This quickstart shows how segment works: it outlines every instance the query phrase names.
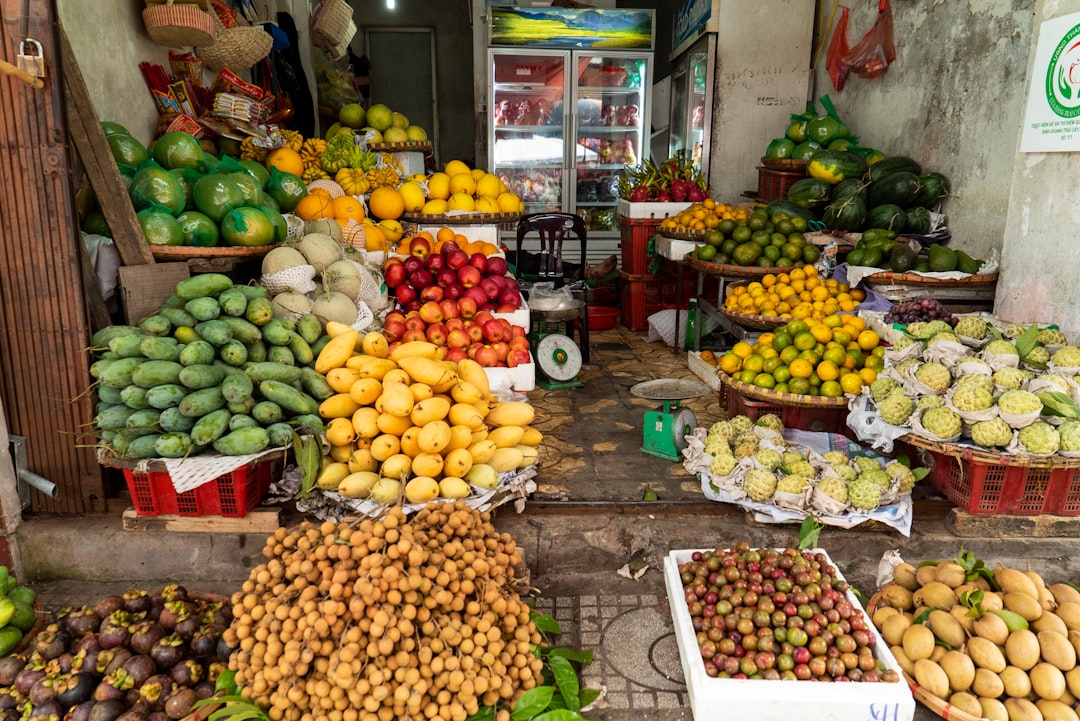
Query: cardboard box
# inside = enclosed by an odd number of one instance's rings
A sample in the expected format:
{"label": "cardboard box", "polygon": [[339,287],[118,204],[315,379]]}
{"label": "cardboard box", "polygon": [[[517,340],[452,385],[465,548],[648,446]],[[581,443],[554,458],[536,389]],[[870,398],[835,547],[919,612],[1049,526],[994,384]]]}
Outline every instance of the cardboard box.
{"label": "cardboard box", "polygon": [[688,202],[632,202],[619,198],[617,206],[619,215],[629,218],[655,218],[662,219],[686,209],[692,204]]}
{"label": "cardboard box", "polygon": [[657,253],[663,257],[675,261],[682,261],[688,253],[692,252],[697,248],[704,245],[704,241],[694,241],[670,238],[658,233],[656,236],[656,245]]}
{"label": "cardboard box", "polygon": [[[664,560],[664,575],[688,694],[695,721],[714,719],[753,719],[757,721],[790,721],[793,717],[803,721],[825,721],[833,719],[872,719],[880,721],[914,721],[915,701],[895,659],[869,619],[867,625],[876,638],[875,656],[900,675],[901,681],[896,683],[819,683],[808,681],[768,681],[745,679],[720,679],[707,676],[698,648],[678,569],[679,564],[689,562],[695,550],[672,550]],[[849,592],[848,597],[856,608],[862,608],[856,597]]]}

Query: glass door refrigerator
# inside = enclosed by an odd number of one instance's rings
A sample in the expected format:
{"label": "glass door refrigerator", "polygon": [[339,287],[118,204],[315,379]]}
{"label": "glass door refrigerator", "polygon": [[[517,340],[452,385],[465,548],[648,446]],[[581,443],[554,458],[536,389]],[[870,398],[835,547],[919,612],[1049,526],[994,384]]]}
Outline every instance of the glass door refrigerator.
{"label": "glass door refrigerator", "polygon": [[719,19],[719,0],[687,0],[677,13],[673,26],[673,40],[671,56],[671,107],[669,157],[684,152],[690,154],[696,167],[703,170],[708,180],[708,159],[711,153],[710,143],[714,98],[715,74],[717,63],[717,27]]}

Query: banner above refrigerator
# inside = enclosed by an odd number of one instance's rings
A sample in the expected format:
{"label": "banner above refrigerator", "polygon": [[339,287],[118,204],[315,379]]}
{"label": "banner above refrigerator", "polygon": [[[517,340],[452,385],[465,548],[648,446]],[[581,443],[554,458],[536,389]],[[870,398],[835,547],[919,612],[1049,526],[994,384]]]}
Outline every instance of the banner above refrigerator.
{"label": "banner above refrigerator", "polygon": [[654,46],[654,10],[629,9],[491,6],[489,10],[490,46],[522,46],[579,49],[601,47],[607,50],[651,50]]}

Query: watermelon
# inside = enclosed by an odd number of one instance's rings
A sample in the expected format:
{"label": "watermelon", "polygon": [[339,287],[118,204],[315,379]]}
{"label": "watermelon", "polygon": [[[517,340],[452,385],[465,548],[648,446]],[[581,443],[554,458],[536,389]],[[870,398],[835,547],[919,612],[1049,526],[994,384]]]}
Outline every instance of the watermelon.
{"label": "watermelon", "polygon": [[871,183],[869,187],[867,200],[870,207],[874,207],[887,204],[893,204],[905,208],[913,203],[921,186],[918,178],[915,174],[905,171],[898,171]]}
{"label": "watermelon", "polygon": [[851,152],[824,149],[816,152],[809,162],[806,170],[810,176],[826,181],[829,185],[834,185],[847,178],[859,178],[866,172],[866,162],[861,156]]}
{"label": "watermelon", "polygon": [[136,216],[148,244],[164,246],[179,246],[183,244],[184,234],[177,219],[166,209],[156,206],[151,206],[138,212]]}
{"label": "watermelon", "polygon": [[196,208],[219,224],[225,216],[234,209],[244,205],[244,192],[234,179],[225,174],[213,173],[199,178],[194,185],[193,194]]}
{"label": "watermelon", "polygon": [[787,200],[797,205],[812,209],[826,205],[830,200],[831,186],[823,180],[815,178],[803,178],[793,183],[787,194]]}
{"label": "watermelon", "polygon": [[226,244],[232,246],[259,246],[268,245],[274,242],[276,231],[275,226],[269,215],[260,208],[252,207],[238,207],[227,214],[221,222],[221,235]]}
{"label": "watermelon", "polygon": [[197,167],[203,162],[204,154],[200,142],[190,134],[180,131],[172,131],[165,134],[155,142],[153,149],[153,157],[158,164],[169,170],[176,168]]}
{"label": "watermelon", "polygon": [[936,172],[931,172],[918,177],[920,188],[914,199],[914,204],[926,208],[933,208],[942,200],[948,197],[950,190],[950,184],[948,180],[943,174]]}
{"label": "watermelon", "polygon": [[822,219],[827,228],[849,231],[853,231],[862,227],[866,213],[865,204],[861,196],[854,194],[834,202],[825,209]]}
{"label": "watermelon", "polygon": [[149,157],[149,153],[142,143],[128,134],[122,133],[114,133],[107,136],[107,141],[114,158],[118,165],[126,165],[132,167],[137,167]]}
{"label": "watermelon", "polygon": [[917,177],[921,172],[921,167],[919,163],[910,158],[903,156],[889,156],[872,164],[869,169],[869,181],[876,182],[896,172],[907,172],[915,174]]}
{"label": "watermelon", "polygon": [[925,234],[929,232],[931,221],[930,212],[925,207],[915,206],[905,210],[905,232],[917,234]]}
{"label": "watermelon", "polygon": [[865,221],[866,227],[887,229],[901,234],[906,228],[906,217],[902,208],[894,204],[883,204],[873,208],[866,214]]}
{"label": "watermelon", "polygon": [[832,193],[831,197],[834,202],[852,195],[860,195],[865,202],[867,197],[866,184],[861,178],[847,178],[832,186]]}
{"label": "watermelon", "polygon": [[184,236],[183,245],[191,246],[210,247],[217,246],[220,238],[220,232],[217,224],[211,218],[200,212],[192,210],[188,210],[176,217]]}
{"label": "watermelon", "polygon": [[769,203],[766,209],[768,217],[772,218],[778,213],[784,213],[790,218],[801,217],[807,220],[817,220],[816,215],[809,209],[795,204],[786,200],[777,200]]}
{"label": "watermelon", "polygon": [[186,203],[185,191],[177,177],[153,161],[146,161],[140,166],[133,179],[130,191],[130,195],[134,206],[137,211],[156,205],[165,206],[175,215],[183,211]]}

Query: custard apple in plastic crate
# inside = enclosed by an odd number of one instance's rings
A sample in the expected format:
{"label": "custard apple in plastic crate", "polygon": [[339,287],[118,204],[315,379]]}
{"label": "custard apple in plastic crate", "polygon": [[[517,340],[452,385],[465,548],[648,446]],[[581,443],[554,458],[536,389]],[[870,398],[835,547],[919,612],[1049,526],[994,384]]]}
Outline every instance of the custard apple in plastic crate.
{"label": "custard apple in plastic crate", "polygon": [[952,382],[952,377],[950,372],[944,365],[934,362],[928,362],[921,365],[915,373],[915,378],[921,382],[939,393],[943,393],[948,390]]}
{"label": "custard apple in plastic crate", "polygon": [[829,498],[845,505],[848,501],[848,486],[844,479],[830,475],[822,478],[815,488]]}
{"label": "custard apple in plastic crate", "polygon": [[1059,448],[1061,451],[1072,452],[1080,451],[1080,421],[1074,420],[1067,420],[1058,427],[1060,445]]}
{"label": "custard apple in plastic crate", "polygon": [[998,369],[994,372],[992,377],[993,383],[1006,389],[1019,389],[1024,383],[1034,375],[1030,371],[1014,367],[1009,366]]}
{"label": "custard apple in plastic crate", "polygon": [[1030,453],[1038,455],[1051,454],[1057,452],[1060,446],[1059,431],[1053,426],[1043,421],[1036,421],[1019,430],[1018,439],[1021,445]]}
{"label": "custard apple in plastic crate", "polygon": [[968,412],[985,410],[993,407],[994,401],[992,390],[979,383],[970,382],[958,386],[952,393],[952,404],[958,410]]}
{"label": "custard apple in plastic crate", "polygon": [[736,415],[728,420],[732,427],[736,433],[743,433],[750,430],[753,425],[752,421],[745,415]]}
{"label": "custard apple in plastic crate", "polygon": [[777,483],[775,475],[771,472],[763,469],[756,468],[749,470],[743,480],[743,490],[751,500],[762,502],[766,501],[772,498],[775,492]]}
{"label": "custard apple in plastic crate", "polygon": [[710,472],[715,475],[720,476],[729,476],[734,470],[738,463],[735,457],[729,454],[715,455],[710,464]]}
{"label": "custard apple in plastic crate", "polygon": [[782,455],[777,451],[770,448],[764,448],[757,451],[754,455],[755,460],[766,469],[770,471],[774,471],[779,468],[782,462]]}
{"label": "custard apple in plastic crate", "polygon": [[915,408],[915,402],[900,389],[896,387],[878,406],[878,412],[883,421],[892,425],[900,426],[907,422]]}
{"label": "custard apple in plastic crate", "polygon": [[965,316],[959,318],[954,330],[957,335],[965,336],[970,338],[981,339],[985,337],[988,331],[988,325],[986,321],[976,316]]}
{"label": "custard apple in plastic crate", "polygon": [[1040,330],[1037,336],[1037,342],[1046,345],[1065,345],[1069,342],[1066,336],[1060,329],[1054,328],[1045,328]]}
{"label": "custard apple in plastic crate", "polygon": [[953,411],[945,407],[926,409],[921,418],[921,422],[926,431],[941,439],[951,438],[959,434],[962,428],[962,419]]}
{"label": "custard apple in plastic crate", "polygon": [[870,394],[875,403],[880,404],[891,392],[899,387],[897,381],[890,377],[886,376],[879,376],[870,384]]}
{"label": "custard apple in plastic crate", "polygon": [[897,479],[899,483],[899,488],[901,492],[906,492],[911,490],[917,481],[914,474],[911,469],[898,461],[892,461],[885,466],[885,471],[891,479]]}
{"label": "custard apple in plastic crate", "polygon": [[1029,365],[1038,366],[1044,366],[1051,360],[1051,355],[1049,351],[1045,346],[1039,345],[1035,345],[1022,360]]}
{"label": "custard apple in plastic crate", "polygon": [[1023,415],[1041,411],[1043,406],[1042,402],[1035,393],[1020,389],[1013,389],[1003,392],[998,398],[997,403],[1000,410],[1008,414]]}
{"label": "custard apple in plastic crate", "polygon": [[916,410],[925,410],[931,408],[938,408],[944,406],[944,400],[943,396],[929,394],[920,397],[916,405]]}
{"label": "custard apple in plastic crate", "polygon": [[1000,416],[989,420],[978,421],[971,425],[971,440],[977,445],[988,448],[997,447],[1005,447],[1012,441],[1013,429]]}
{"label": "custard apple in plastic crate", "polygon": [[776,491],[793,494],[799,494],[805,491],[810,484],[810,480],[805,476],[797,474],[789,474],[780,479],[776,486]]}
{"label": "custard apple in plastic crate", "polygon": [[848,484],[848,501],[853,508],[867,511],[877,509],[880,505],[881,500],[882,488],[871,480],[864,477],[859,477]]}
{"label": "custard apple in plastic crate", "polygon": [[1004,339],[997,339],[992,341],[983,348],[983,353],[987,355],[1019,355],[1014,343]]}
{"label": "custard apple in plastic crate", "polygon": [[778,433],[782,433],[784,429],[783,423],[779,416],[769,413],[771,414],[765,414],[758,418],[755,425],[770,429]]}
{"label": "custard apple in plastic crate", "polygon": [[844,464],[832,464],[832,467],[840,477],[842,479],[846,482],[853,481],[858,475],[858,471],[850,465]]}
{"label": "custard apple in plastic crate", "polygon": [[1051,359],[1054,365],[1060,367],[1075,367],[1080,366],[1080,347],[1073,345],[1066,345],[1056,351],[1053,355]]}

